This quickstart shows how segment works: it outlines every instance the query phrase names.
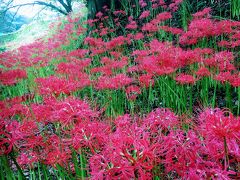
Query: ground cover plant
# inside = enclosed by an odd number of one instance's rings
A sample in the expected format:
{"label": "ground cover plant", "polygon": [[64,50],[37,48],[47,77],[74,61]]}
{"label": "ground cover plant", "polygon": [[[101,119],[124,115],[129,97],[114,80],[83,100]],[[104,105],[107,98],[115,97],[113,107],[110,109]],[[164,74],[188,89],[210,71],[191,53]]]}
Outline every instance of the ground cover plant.
{"label": "ground cover plant", "polygon": [[31,44],[0,54],[0,81],[1,85],[0,106],[0,178],[5,179],[236,179],[240,178],[240,80],[239,65],[240,21],[228,19],[218,19],[211,16],[212,11],[209,7],[190,13],[187,1],[176,0],[170,1],[157,0],[145,1],[133,1],[121,0],[123,9],[115,9],[111,7],[103,7],[104,11],[97,13],[96,18],[85,21],[81,17],[73,18],[69,15],[67,20],[54,25],[56,33],[47,39],[41,39]]}

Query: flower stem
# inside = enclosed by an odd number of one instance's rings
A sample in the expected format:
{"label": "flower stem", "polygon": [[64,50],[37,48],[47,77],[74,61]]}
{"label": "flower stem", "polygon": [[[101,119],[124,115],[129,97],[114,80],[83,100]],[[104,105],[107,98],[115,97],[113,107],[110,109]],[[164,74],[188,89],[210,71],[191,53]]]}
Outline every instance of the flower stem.
{"label": "flower stem", "polygon": [[225,169],[227,169],[229,165],[229,161],[228,152],[227,141],[225,136],[224,138],[224,146],[225,160]]}

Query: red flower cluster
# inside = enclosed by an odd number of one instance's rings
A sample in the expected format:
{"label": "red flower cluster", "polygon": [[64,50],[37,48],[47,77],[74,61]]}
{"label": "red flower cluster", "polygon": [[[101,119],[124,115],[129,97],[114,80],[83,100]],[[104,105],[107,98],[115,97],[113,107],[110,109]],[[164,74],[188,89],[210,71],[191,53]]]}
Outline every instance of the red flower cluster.
{"label": "red flower cluster", "polygon": [[19,80],[26,78],[27,78],[27,74],[25,70],[17,69],[11,69],[13,70],[3,71],[0,70],[0,80],[1,84],[6,85],[12,85],[16,84]]}

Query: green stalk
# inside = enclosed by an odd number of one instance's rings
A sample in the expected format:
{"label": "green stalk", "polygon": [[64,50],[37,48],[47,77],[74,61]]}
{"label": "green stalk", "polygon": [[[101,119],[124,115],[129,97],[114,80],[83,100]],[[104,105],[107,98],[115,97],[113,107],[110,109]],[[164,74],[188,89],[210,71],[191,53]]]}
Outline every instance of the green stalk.
{"label": "green stalk", "polygon": [[15,176],[14,176],[13,172],[10,167],[9,164],[7,157],[8,156],[2,156],[1,158],[0,156],[0,160],[1,164],[0,165],[3,166],[3,172],[5,172],[5,175],[2,177],[5,179],[10,180],[14,179],[15,180]]}
{"label": "green stalk", "polygon": [[84,153],[80,151],[80,166],[81,168],[80,175],[82,178],[83,180],[86,176],[87,178],[87,171],[85,170],[87,162],[86,161],[85,156],[84,158]]}
{"label": "green stalk", "polygon": [[11,153],[13,153],[12,151],[9,155],[11,159],[14,163],[16,165],[17,169],[21,176],[21,179],[26,179],[26,177],[25,177],[21,168],[17,162],[13,154]]}
{"label": "green stalk", "polygon": [[214,109],[216,102],[216,96],[217,86],[217,82],[213,81],[214,85],[214,92],[212,100],[212,104],[211,104]]}
{"label": "green stalk", "polygon": [[41,180],[42,180],[41,174],[41,170],[38,162],[37,166],[38,166],[37,170],[38,168],[38,178]]}
{"label": "green stalk", "polygon": [[187,0],[185,0],[181,3],[180,8],[180,12],[181,16],[182,26],[185,32],[186,30],[187,32],[188,22],[188,21],[190,17],[190,13],[188,11],[189,4]]}
{"label": "green stalk", "polygon": [[229,162],[228,149],[226,137],[224,137],[224,146],[225,160],[225,169],[226,171],[229,166]]}
{"label": "green stalk", "polygon": [[49,172],[44,164],[40,164],[41,169],[43,172],[43,177],[45,178],[42,178],[48,180],[50,176]]}
{"label": "green stalk", "polygon": [[77,155],[75,151],[76,150],[72,150],[72,158],[74,165],[74,167],[77,178],[80,178],[81,176],[81,171],[78,164],[78,160]]}
{"label": "green stalk", "polygon": [[232,105],[231,90],[231,85],[228,83],[226,83],[226,104],[229,109],[232,110]]}
{"label": "green stalk", "polygon": [[187,87],[189,91],[189,112],[192,113],[193,111],[193,89],[191,85]]}
{"label": "green stalk", "polygon": [[239,116],[240,114],[240,87],[237,87],[238,98],[237,109],[237,116]]}
{"label": "green stalk", "polygon": [[134,101],[130,101],[130,114],[133,115],[134,115],[134,111],[135,107]]}
{"label": "green stalk", "polygon": [[147,102],[148,106],[148,110],[146,111],[150,112],[151,108],[151,106],[153,103],[154,99],[154,95],[152,91],[152,85],[150,84],[148,91],[149,91],[148,98],[148,104]]}

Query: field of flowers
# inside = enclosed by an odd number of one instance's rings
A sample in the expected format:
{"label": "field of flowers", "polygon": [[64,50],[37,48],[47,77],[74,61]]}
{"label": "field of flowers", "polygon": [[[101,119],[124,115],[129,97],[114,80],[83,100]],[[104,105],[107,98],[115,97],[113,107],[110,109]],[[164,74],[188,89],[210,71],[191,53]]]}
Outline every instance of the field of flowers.
{"label": "field of flowers", "polygon": [[228,19],[216,19],[211,16],[211,8],[207,7],[193,14],[179,13],[188,7],[180,0],[174,0],[170,5],[161,0],[141,1],[123,1],[124,10],[112,10],[104,6],[104,12],[99,12],[94,19],[85,21],[80,17],[74,18],[68,17],[66,21],[55,24],[49,29],[56,29],[56,33],[48,39],[39,39],[35,42],[12,51],[0,53],[0,179],[112,179],[143,179],[240,179],[240,173],[240,60],[240,22]]}

